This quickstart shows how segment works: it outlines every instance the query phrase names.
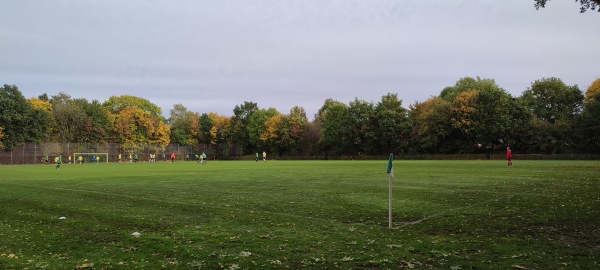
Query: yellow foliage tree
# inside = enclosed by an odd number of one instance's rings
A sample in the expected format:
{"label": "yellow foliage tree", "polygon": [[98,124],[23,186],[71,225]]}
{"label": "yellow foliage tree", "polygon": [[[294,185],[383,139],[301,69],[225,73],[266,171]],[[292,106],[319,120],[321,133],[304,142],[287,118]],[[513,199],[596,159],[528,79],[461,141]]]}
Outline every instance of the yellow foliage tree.
{"label": "yellow foliage tree", "polygon": [[451,122],[453,127],[459,129],[462,133],[466,134],[470,134],[474,128],[475,122],[473,118],[473,114],[475,113],[477,100],[479,94],[479,90],[471,90],[473,91],[463,92],[456,96],[453,102],[453,106],[451,109],[451,116],[452,114]]}
{"label": "yellow foliage tree", "polygon": [[211,120],[212,120],[213,126],[210,131],[211,137],[211,144],[216,145],[222,144],[222,143],[226,142],[228,136],[231,128],[231,118],[226,116],[220,115],[212,112],[208,114]]}
{"label": "yellow foliage tree", "polygon": [[31,104],[34,109],[38,110],[42,110],[50,112],[52,112],[53,108],[52,104],[48,101],[46,101],[33,97],[29,99],[29,103]]}
{"label": "yellow foliage tree", "polygon": [[277,115],[273,117],[268,119],[265,123],[265,127],[266,127],[265,131],[261,134],[261,140],[264,142],[270,141],[274,143],[274,144],[278,144],[279,143],[277,139],[279,137],[280,137],[278,133],[282,130],[283,119],[283,115]]}
{"label": "yellow foliage tree", "polygon": [[154,116],[149,123],[148,132],[148,144],[152,146],[151,148],[155,151],[163,151],[167,148],[165,147],[170,144],[170,127],[158,118]]}
{"label": "yellow foliage tree", "polygon": [[585,100],[586,102],[590,102],[594,100],[594,98],[595,94],[600,92],[600,78],[598,78],[590,85],[586,91],[585,96]]}
{"label": "yellow foliage tree", "polygon": [[38,98],[33,97],[27,100],[32,107],[36,113],[36,117],[40,118],[40,123],[43,123],[43,125],[39,124],[36,126],[45,126],[44,131],[43,140],[49,140],[57,139],[52,136],[56,134],[57,128],[56,120],[54,116],[54,106],[48,101],[42,100]]}
{"label": "yellow foliage tree", "polygon": [[[41,116],[43,116],[44,120],[48,125],[48,133],[51,134],[55,134],[56,129],[57,130],[55,118],[53,116],[53,111],[54,107],[53,106],[49,101],[46,101],[33,97],[29,99],[28,100],[29,104],[31,104],[31,105],[35,111],[37,111],[41,112]],[[51,139],[53,138],[48,138]]]}
{"label": "yellow foliage tree", "polygon": [[169,126],[164,123],[161,118],[153,115],[149,112],[136,107],[128,106],[115,115],[113,115],[114,121],[114,131],[118,140],[123,146],[123,150],[129,150],[130,153],[134,153],[138,149],[144,145],[150,145],[154,146],[156,151],[164,150],[170,142],[169,134],[170,130]]}
{"label": "yellow foliage tree", "polygon": [[451,129],[451,125],[447,120],[449,116],[451,106],[449,102],[439,97],[433,97],[423,102],[418,102],[410,106],[410,116],[415,125],[413,132],[415,136],[422,144],[425,148],[429,147],[433,148],[437,145],[441,145]]}

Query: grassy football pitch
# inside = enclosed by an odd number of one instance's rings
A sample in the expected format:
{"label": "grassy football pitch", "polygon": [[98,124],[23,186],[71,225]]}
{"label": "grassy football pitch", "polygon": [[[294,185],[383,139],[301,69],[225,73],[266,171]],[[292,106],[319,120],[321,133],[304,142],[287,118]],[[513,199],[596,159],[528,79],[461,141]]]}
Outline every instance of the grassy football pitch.
{"label": "grassy football pitch", "polygon": [[515,167],[507,168],[504,161],[398,161],[394,163],[393,229],[388,229],[388,186],[387,161],[219,161],[201,165],[195,162],[62,165],[60,169],[47,165],[0,166],[0,269],[380,269],[600,269],[600,161],[515,161]]}

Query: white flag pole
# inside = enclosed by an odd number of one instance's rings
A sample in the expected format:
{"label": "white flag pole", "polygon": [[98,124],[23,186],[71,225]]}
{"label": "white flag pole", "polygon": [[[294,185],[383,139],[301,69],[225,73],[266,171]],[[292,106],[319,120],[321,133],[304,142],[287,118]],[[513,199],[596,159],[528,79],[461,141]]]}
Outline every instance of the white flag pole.
{"label": "white flag pole", "polygon": [[392,194],[393,172],[393,167],[389,176],[389,215],[389,229],[392,229]]}
{"label": "white flag pole", "polygon": [[388,215],[389,219],[388,228],[392,230],[392,187],[394,175],[393,168],[393,153],[391,153],[389,159],[388,164],[387,173],[389,173],[389,208]]}

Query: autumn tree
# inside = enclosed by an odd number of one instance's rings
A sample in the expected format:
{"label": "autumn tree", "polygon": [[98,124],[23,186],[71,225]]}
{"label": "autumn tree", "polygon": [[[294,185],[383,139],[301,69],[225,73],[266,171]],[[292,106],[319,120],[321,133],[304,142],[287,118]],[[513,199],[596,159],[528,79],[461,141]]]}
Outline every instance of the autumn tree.
{"label": "autumn tree", "polygon": [[42,126],[37,128],[41,134],[39,135],[40,141],[46,141],[51,138],[51,134],[55,131],[55,121],[53,115],[53,108],[52,104],[48,101],[37,98],[31,98],[27,100],[31,105],[34,111],[33,117],[39,120]]}
{"label": "autumn tree", "polygon": [[307,133],[308,118],[307,117],[306,112],[303,107],[296,106],[289,110],[290,112],[285,119],[284,128],[285,132],[282,140],[282,144],[287,152],[291,154],[298,154],[302,152],[302,142]]}
{"label": "autumn tree", "polygon": [[412,133],[414,139],[417,145],[417,151],[423,151],[429,153],[449,153],[457,150],[456,146],[451,142],[457,137],[452,135],[454,131],[450,115],[451,107],[451,103],[439,97],[432,97],[423,102],[417,102],[409,107],[409,117],[413,126]]}
{"label": "autumn tree", "polygon": [[133,107],[149,113],[155,117],[163,118],[161,108],[155,104],[146,99],[139,97],[128,95],[123,95],[119,96],[112,96],[101,105],[109,111],[114,114],[118,114],[122,110],[123,110],[127,107]]}
{"label": "autumn tree", "polygon": [[270,146],[268,150],[275,153],[280,154],[283,152],[284,145],[283,141],[283,137],[285,133],[284,128],[284,121],[285,115],[278,114],[274,116],[267,119],[264,124],[265,128],[260,137],[260,140],[266,145]]}
{"label": "autumn tree", "polygon": [[153,151],[165,151],[166,146],[170,144],[170,131],[169,126],[164,123],[161,118],[157,117],[151,117],[147,123],[149,124],[145,127],[148,135],[148,141],[147,143]]}
{"label": "autumn tree", "polygon": [[33,97],[33,98],[28,99],[30,104],[31,104],[34,109],[48,112],[48,114],[51,114],[53,109],[53,107],[51,103],[47,100],[41,100],[43,99]]}
{"label": "autumn tree", "polygon": [[450,113],[450,122],[453,128],[457,130],[460,135],[461,146],[459,147],[462,151],[469,152],[473,151],[479,147],[483,147],[492,151],[501,145],[507,146],[514,143],[514,134],[518,134],[521,127],[527,124],[528,117],[527,111],[513,97],[500,87],[491,79],[480,79],[478,78],[470,91],[461,91],[454,99],[451,104]]}
{"label": "autumn tree", "polygon": [[451,115],[450,122],[452,125],[452,127],[460,131],[463,136],[469,140],[469,144],[474,143],[475,135],[474,135],[476,127],[479,123],[476,122],[476,116],[479,90],[472,90],[468,92],[462,92],[455,97],[452,104],[451,110]]}
{"label": "autumn tree", "polygon": [[301,150],[301,142],[306,131],[306,126],[308,122],[304,108],[296,106],[290,110],[290,113],[286,115],[279,114],[272,117],[265,122],[265,131],[261,136],[262,141],[271,146],[270,150],[274,150],[277,154],[287,154],[285,153],[298,154]]}
{"label": "autumn tree", "polygon": [[281,114],[274,108],[270,108],[268,109],[259,109],[250,116],[247,127],[249,135],[249,139],[251,144],[262,150],[273,150],[269,148],[267,137],[265,135],[267,132],[267,128],[266,124],[271,118]]}
{"label": "autumn tree", "polygon": [[481,91],[492,90],[499,88],[496,83],[493,79],[483,79],[479,77],[473,78],[469,77],[465,77],[460,79],[456,82],[454,86],[445,87],[440,94],[440,98],[452,103],[456,97],[460,94],[464,92],[469,92],[473,90],[477,90]]}
{"label": "autumn tree", "polygon": [[600,93],[600,78],[598,78],[588,87],[585,93],[585,101],[588,102],[595,100],[596,94],[599,93]]}
{"label": "autumn tree", "polygon": [[210,142],[212,146],[214,146],[214,154],[218,156],[222,156],[227,154],[226,152],[228,144],[231,134],[231,118],[226,116],[220,115],[216,113],[209,113],[208,116],[212,122],[212,126],[210,130],[211,140]]}
{"label": "autumn tree", "polygon": [[152,145],[156,147],[154,150],[158,151],[163,150],[170,142],[169,136],[170,132],[169,126],[164,123],[161,118],[154,116],[149,112],[136,107],[129,106],[124,108],[115,115],[114,116],[114,130],[117,141],[122,145],[121,149],[130,153],[134,153],[141,147],[147,145]]}

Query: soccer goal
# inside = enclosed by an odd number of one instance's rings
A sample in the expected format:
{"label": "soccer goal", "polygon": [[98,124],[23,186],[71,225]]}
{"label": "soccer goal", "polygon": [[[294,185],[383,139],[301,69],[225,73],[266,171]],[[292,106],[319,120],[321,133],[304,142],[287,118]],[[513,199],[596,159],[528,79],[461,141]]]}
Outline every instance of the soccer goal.
{"label": "soccer goal", "polygon": [[108,163],[108,153],[74,153],[73,156],[73,163],[77,164],[92,163]]}

